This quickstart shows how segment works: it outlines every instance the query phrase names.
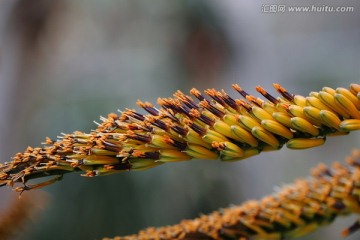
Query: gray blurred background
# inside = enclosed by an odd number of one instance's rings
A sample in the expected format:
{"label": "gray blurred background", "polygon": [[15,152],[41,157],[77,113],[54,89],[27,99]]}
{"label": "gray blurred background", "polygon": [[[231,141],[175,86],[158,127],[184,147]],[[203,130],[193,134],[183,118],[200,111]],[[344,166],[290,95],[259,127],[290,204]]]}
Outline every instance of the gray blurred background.
{"label": "gray blurred background", "polygon": [[[129,0],[51,0],[26,1],[0,0],[0,156],[1,162],[8,161],[17,151],[22,151],[28,146],[37,146],[48,136],[54,139],[60,132],[89,131],[97,126],[92,122],[102,115],[124,108],[136,108],[136,99],[156,102],[157,97],[168,97],[179,88],[186,93],[192,87],[203,89],[214,87],[227,90],[232,96],[238,96],[231,88],[231,83],[237,83],[255,95],[254,87],[260,84],[274,93],[270,86],[276,81],[293,93],[306,94],[324,87],[347,87],[351,82],[360,83],[360,2],[349,0],[327,1],[209,0],[205,1]],[[97,178],[85,178],[75,174],[66,175],[61,182],[45,188],[50,198],[43,210],[15,239],[97,239],[133,233],[145,227],[167,225],[224,207],[269,194],[278,186],[308,174],[310,168],[320,162],[340,161],[359,145],[360,133],[354,133],[350,136],[329,138],[325,146],[305,151],[291,151],[286,149],[234,163],[222,163],[218,161],[193,161],[168,164],[143,172],[132,172]],[[354,6],[354,11],[349,13],[266,13],[261,10],[267,4],[306,5]],[[332,225],[301,239],[340,239],[340,231],[355,220],[353,216],[339,219]],[[11,190],[3,187],[0,191],[0,209],[2,213],[9,204]],[[360,239],[360,232],[346,239]]]}

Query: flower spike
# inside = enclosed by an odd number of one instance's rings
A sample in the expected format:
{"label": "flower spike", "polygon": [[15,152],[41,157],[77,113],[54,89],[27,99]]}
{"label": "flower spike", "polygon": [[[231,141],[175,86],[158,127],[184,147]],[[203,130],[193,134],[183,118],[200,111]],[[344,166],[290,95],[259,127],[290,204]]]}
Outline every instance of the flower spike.
{"label": "flower spike", "polygon": [[[292,239],[300,237],[314,231],[323,225],[332,223],[336,217],[353,213],[360,213],[360,151],[354,151],[353,155],[347,159],[348,164],[334,163],[330,168],[321,163],[311,171],[311,176],[305,179],[298,179],[294,183],[284,186],[274,193],[259,200],[248,201],[238,206],[234,206],[216,211],[208,215],[203,215],[193,220],[184,220],[175,225],[157,228],[150,228],[143,230],[136,234],[122,237],[106,238],[102,240],[151,240],[155,239],[162,240],[211,239],[272,240]],[[360,218],[355,223],[342,231],[341,235],[345,237],[360,229]],[[228,147],[215,145],[225,150]]]}
{"label": "flower spike", "polygon": [[[132,170],[145,170],[169,162],[183,161],[193,159],[218,159],[229,162],[245,159],[263,151],[278,150],[285,145],[291,149],[302,149],[323,145],[327,136],[343,135],[360,129],[360,84],[351,84],[349,88],[339,88],[335,89],[324,87],[320,92],[311,92],[307,97],[290,93],[284,87],[274,83],[275,90],[281,94],[276,98],[260,86],[255,88],[265,99],[258,98],[247,93],[238,84],[232,86],[244,99],[231,98],[224,90],[207,89],[203,94],[194,88],[190,92],[195,98],[190,97],[179,91],[174,94],[174,98],[159,98],[158,103],[162,108],[158,108],[149,103],[138,100],[137,104],[150,114],[142,114],[130,109],[126,109],[118,115],[113,113],[101,118],[97,128],[89,133],[77,132],[61,135],[56,141],[47,138],[42,148],[28,148],[22,153],[16,154],[11,161],[0,165],[0,186],[11,185],[17,182],[23,183],[24,187],[17,188],[22,191],[49,185],[59,179],[63,174],[82,171],[84,176],[90,177],[110,174]],[[55,177],[51,180],[35,185],[26,184],[29,180],[49,176]]]}

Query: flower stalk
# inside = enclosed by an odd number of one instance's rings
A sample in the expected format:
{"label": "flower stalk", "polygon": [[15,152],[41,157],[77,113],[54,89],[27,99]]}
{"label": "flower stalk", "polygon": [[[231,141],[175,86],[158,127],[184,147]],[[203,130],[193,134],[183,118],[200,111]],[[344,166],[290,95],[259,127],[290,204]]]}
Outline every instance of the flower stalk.
{"label": "flower stalk", "polygon": [[[185,161],[192,159],[219,159],[226,162],[238,161],[258,154],[263,151],[279,150],[285,145],[291,149],[304,149],[323,145],[327,136],[345,135],[360,128],[360,84],[351,84],[349,88],[340,88],[334,89],[327,87],[318,92],[311,92],[308,96],[294,95],[278,84],[273,84],[280,96],[274,97],[259,85],[255,88],[265,99],[253,97],[236,84],[232,86],[244,99],[234,99],[222,90],[208,89],[205,96],[196,89],[190,91],[192,97],[177,91],[172,98],[158,98],[159,110],[150,103],[138,101],[138,105],[150,114],[144,115],[128,108],[119,114],[111,113],[107,118],[102,117],[97,129],[87,133],[77,131],[70,134],[63,134],[55,140],[47,138],[43,147],[29,147],[22,153],[17,153],[11,161],[0,165],[0,186],[11,185],[19,181],[24,185],[16,188],[19,192],[45,186],[54,183],[67,173],[80,171],[83,176],[94,177],[132,170],[145,170],[168,162]],[[53,176],[52,179],[35,184],[26,184],[30,179]]]}
{"label": "flower stalk", "polygon": [[[178,225],[156,228],[149,228],[130,236],[107,238],[102,240],[142,240],[209,239],[229,239],[254,240],[267,239],[272,240],[291,239],[303,236],[315,230],[324,225],[329,224],[338,216],[354,213],[360,214],[360,151],[354,151],[353,155],[346,160],[348,164],[334,163],[330,168],[321,163],[311,171],[311,176],[305,179],[298,179],[292,184],[283,186],[279,191],[260,200],[248,201],[241,205],[223,209],[200,217],[193,220],[183,220]],[[360,220],[357,220],[354,224],[343,231],[341,235],[346,236],[360,229]]]}

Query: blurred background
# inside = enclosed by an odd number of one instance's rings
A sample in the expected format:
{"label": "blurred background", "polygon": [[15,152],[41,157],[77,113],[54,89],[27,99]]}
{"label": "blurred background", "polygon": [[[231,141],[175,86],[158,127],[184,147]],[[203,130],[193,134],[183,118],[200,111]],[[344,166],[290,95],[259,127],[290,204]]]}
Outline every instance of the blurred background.
{"label": "blurred background", "polygon": [[[169,97],[178,89],[187,92],[192,87],[203,89],[214,87],[227,90],[232,96],[238,96],[231,88],[231,83],[238,83],[249,92],[255,94],[254,87],[259,84],[273,92],[271,83],[278,82],[291,92],[301,94],[320,90],[323,86],[336,87],[348,87],[351,82],[360,83],[360,2],[355,0],[337,1],[288,1],[200,0],[195,1],[139,0],[49,0],[1,0],[0,6],[0,162],[8,161],[17,152],[22,151],[28,146],[39,146],[46,136],[54,138],[62,132],[68,133],[78,130],[87,132],[96,127],[92,120],[98,120],[98,116],[126,108],[136,108],[136,99],[155,102],[158,97]],[[276,187],[308,174],[310,168],[322,162],[342,161],[354,148],[359,147],[360,133],[354,133],[349,136],[329,139],[325,146],[305,151],[286,150],[263,154],[241,162],[225,163],[218,161],[193,161],[168,164],[143,172],[132,172],[97,178],[86,178],[70,173],[60,182],[44,189],[48,196],[48,202],[26,227],[20,229],[15,239],[97,239],[133,233],[145,227],[168,225],[251,199],[257,199],[272,192]],[[337,13],[316,12],[312,13],[268,12],[268,5],[300,6],[353,6],[353,12]],[[321,229],[301,239],[339,239],[341,230],[351,224],[356,217],[338,218],[333,225]],[[0,193],[0,216],[6,209],[13,194],[10,188],[1,188]],[[360,232],[346,239],[359,239]]]}

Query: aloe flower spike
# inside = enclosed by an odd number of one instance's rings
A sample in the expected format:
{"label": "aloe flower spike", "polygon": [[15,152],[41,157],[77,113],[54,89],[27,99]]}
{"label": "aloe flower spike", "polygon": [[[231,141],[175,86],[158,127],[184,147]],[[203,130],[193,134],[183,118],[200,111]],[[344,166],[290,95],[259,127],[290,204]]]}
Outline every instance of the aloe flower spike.
{"label": "aloe flower spike", "polygon": [[[266,151],[281,149],[284,145],[292,149],[304,149],[322,145],[328,136],[345,135],[360,128],[360,84],[351,84],[349,88],[330,89],[325,87],[320,92],[312,92],[307,96],[294,95],[278,84],[274,84],[275,89],[280,93],[280,97],[274,97],[259,85],[255,88],[266,99],[260,99],[245,92],[240,86],[235,84],[233,87],[243,99],[232,98],[224,91],[212,89],[205,90],[205,96],[195,89],[190,90],[192,98],[177,90],[173,98],[158,98],[159,108],[154,107],[151,103],[138,101],[137,104],[150,114],[142,114],[128,108],[119,114],[112,113],[106,117],[101,117],[97,129],[87,133],[76,131],[70,134],[63,134],[55,140],[47,138],[43,147],[28,147],[24,152],[16,154],[10,161],[0,165],[0,186],[11,185],[19,181],[25,185],[15,189],[20,192],[49,185],[59,180],[62,175],[72,172],[82,172],[83,176],[94,177],[132,170],[145,170],[168,162],[185,161],[192,159],[220,160],[226,162],[238,161]],[[34,185],[28,184],[29,180],[53,175],[54,178]]]}

